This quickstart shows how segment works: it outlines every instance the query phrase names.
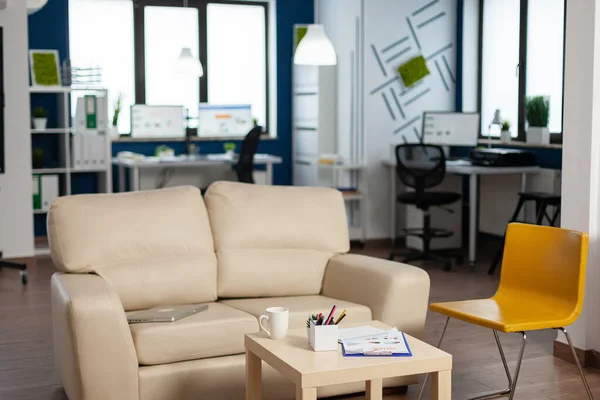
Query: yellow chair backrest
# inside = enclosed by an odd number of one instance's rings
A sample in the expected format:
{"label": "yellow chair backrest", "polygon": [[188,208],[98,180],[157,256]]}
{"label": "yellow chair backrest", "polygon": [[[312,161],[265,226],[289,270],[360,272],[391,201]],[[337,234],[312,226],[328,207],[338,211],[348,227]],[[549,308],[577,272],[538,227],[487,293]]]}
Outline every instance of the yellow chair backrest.
{"label": "yellow chair backrest", "polygon": [[533,297],[545,299],[554,304],[558,303],[572,311],[575,316],[580,314],[583,304],[586,273],[586,265],[588,250],[588,235],[581,232],[559,228],[516,223],[510,223],[507,230],[502,264],[500,284],[496,296],[522,296],[524,301],[529,297]]}

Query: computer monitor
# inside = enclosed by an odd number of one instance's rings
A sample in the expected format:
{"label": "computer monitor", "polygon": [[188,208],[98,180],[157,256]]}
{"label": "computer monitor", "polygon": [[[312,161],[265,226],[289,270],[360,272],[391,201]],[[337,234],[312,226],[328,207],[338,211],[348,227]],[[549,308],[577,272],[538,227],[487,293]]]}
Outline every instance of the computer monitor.
{"label": "computer monitor", "polygon": [[428,112],[423,113],[422,140],[423,143],[444,146],[468,146],[473,147],[477,146],[479,136],[480,122],[480,113],[439,112]]}
{"label": "computer monitor", "polygon": [[199,109],[198,136],[209,137],[220,137],[245,136],[254,126],[251,105],[217,105],[201,103]]}
{"label": "computer monitor", "polygon": [[131,106],[131,136],[135,138],[179,138],[183,139],[185,136],[185,127],[184,106],[166,106],[137,104]]}

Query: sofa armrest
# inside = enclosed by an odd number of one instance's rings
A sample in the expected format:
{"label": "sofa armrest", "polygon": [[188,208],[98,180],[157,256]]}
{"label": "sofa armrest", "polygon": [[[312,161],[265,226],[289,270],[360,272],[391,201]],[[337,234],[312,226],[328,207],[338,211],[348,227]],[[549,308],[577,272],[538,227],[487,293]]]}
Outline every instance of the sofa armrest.
{"label": "sofa armrest", "polygon": [[423,337],[429,297],[430,284],[429,275],[422,269],[399,263],[360,255],[346,254],[332,257],[327,265],[322,292],[324,296],[352,302],[367,306],[371,309],[373,320],[378,320],[418,338]]}
{"label": "sofa armrest", "polygon": [[90,274],[68,274],[56,273],[51,280],[51,294],[55,361],[60,379],[69,398],[76,400],[139,400],[138,383],[138,362],[131,334],[122,305],[117,295],[101,277]]}

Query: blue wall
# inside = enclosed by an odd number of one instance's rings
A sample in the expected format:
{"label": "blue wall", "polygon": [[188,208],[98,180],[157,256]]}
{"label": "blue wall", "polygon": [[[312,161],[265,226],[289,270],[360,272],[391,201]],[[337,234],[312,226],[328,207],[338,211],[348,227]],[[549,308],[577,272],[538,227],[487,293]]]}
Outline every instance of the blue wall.
{"label": "blue wall", "polygon": [[[292,183],[292,129],[292,61],[293,25],[311,23],[314,17],[314,0],[278,0],[276,6],[277,27],[276,31],[277,49],[277,140],[264,140],[259,147],[259,152],[273,154],[283,157],[284,163],[274,167],[274,184],[284,185]],[[29,49],[57,49],[62,60],[69,57],[68,34],[68,0],[50,0],[42,10],[29,17]],[[113,143],[113,154],[126,150],[150,155],[154,153],[154,148],[162,143]],[[73,193],[85,193],[95,188],[95,178],[88,173],[73,180]],[[45,148],[45,163],[50,166],[58,160],[56,143],[35,140],[33,146]],[[34,95],[32,99],[32,106],[42,105],[49,110],[51,116],[56,114],[56,101],[50,96],[42,96]],[[201,153],[217,153],[223,151],[223,141],[198,142]],[[36,235],[45,235],[45,216],[36,214],[35,223]],[[168,143],[179,153],[184,151],[183,143]],[[49,122],[49,127],[56,126],[56,121],[53,117]]]}

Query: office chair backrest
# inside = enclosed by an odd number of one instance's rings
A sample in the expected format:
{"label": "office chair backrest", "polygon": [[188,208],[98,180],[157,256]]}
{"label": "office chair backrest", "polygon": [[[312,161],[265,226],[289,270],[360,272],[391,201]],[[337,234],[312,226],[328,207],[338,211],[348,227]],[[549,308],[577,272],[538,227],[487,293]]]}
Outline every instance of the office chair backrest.
{"label": "office chair backrest", "polygon": [[396,157],[397,165],[396,169],[398,178],[407,186],[415,189],[416,193],[421,193],[426,189],[439,185],[444,178],[446,170],[446,160],[442,147],[434,145],[422,144],[401,144],[396,147]]}
{"label": "office chair backrest", "polygon": [[566,313],[575,320],[580,313],[583,305],[588,247],[588,235],[581,232],[559,228],[518,223],[510,223],[507,229],[502,265],[500,284],[496,296],[502,296],[513,301],[527,302],[527,298],[550,299],[555,306],[555,312],[562,315]]}
{"label": "office chair backrest", "polygon": [[262,133],[262,127],[256,126],[247,134],[243,141],[237,166],[237,171],[238,181],[244,183],[254,183],[253,175],[254,163],[254,157],[257,151],[261,133]]}

